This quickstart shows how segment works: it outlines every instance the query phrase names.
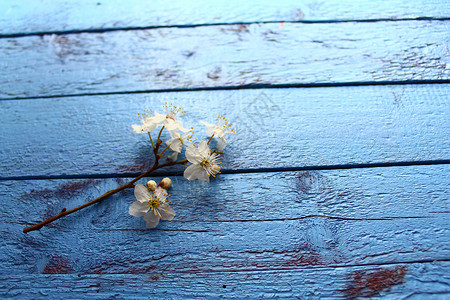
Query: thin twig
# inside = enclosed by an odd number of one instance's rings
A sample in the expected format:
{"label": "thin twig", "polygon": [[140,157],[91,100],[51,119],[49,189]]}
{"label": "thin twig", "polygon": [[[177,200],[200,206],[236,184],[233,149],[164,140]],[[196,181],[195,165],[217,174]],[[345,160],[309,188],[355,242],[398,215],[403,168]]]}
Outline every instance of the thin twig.
{"label": "thin twig", "polygon": [[214,133],[209,139],[207,143],[209,145],[210,142],[214,136]]}
{"label": "thin twig", "polygon": [[159,154],[160,155],[161,155],[171,146],[169,145],[163,149]]}
{"label": "thin twig", "polygon": [[151,134],[149,131],[148,133],[152,146],[152,148],[155,149],[155,146],[151,136]]}
{"label": "thin twig", "polygon": [[107,192],[101,196],[86,203],[68,211],[64,208],[59,214],[48,219],[42,222],[32,226],[23,229],[23,232],[26,233],[35,230],[39,230],[45,225],[50,223],[58,219],[70,214],[101,201],[112,195],[117,193],[133,185],[133,183],[142,178],[148,175],[155,170],[158,169],[157,160],[154,166],[147,171],[126,184],[119,187],[113,190]]}
{"label": "thin twig", "polygon": [[32,226],[23,229],[24,234],[28,232],[41,229],[44,226],[67,215],[71,214],[77,211],[94,204],[100,202],[108,197],[117,193],[123,190],[132,186],[135,182],[144,177],[148,175],[157,169],[178,164],[186,164],[187,160],[178,161],[174,162],[169,162],[158,166],[158,160],[156,160],[152,168],[151,168],[144,173],[135,178],[129,182],[113,190],[107,192],[101,196],[86,203],[70,210],[63,209],[60,213],[46,220]]}
{"label": "thin twig", "polygon": [[163,126],[160,131],[158,137],[157,143],[160,143],[160,139],[163,129],[164,131],[165,126]]}

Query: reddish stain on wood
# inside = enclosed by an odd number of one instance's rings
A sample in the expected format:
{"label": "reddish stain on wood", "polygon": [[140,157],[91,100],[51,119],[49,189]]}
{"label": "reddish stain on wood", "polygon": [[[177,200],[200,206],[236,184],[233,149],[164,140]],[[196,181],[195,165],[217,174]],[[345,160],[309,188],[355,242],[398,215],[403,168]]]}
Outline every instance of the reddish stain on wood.
{"label": "reddish stain on wood", "polygon": [[149,273],[157,268],[156,267],[155,265],[147,265],[149,266],[137,267],[131,268],[120,272],[120,273],[127,274],[145,274]]}
{"label": "reddish stain on wood", "polygon": [[144,160],[140,161],[136,161],[133,165],[121,165],[116,168],[116,171],[121,172],[144,172],[150,168],[151,166],[151,162],[148,160]]}
{"label": "reddish stain on wood", "polygon": [[160,280],[160,278],[165,276],[164,274],[160,273],[153,273],[155,274],[151,274],[149,278],[150,278],[150,280],[156,281]]}
{"label": "reddish stain on wood", "polygon": [[316,171],[306,171],[304,172],[300,172],[296,177],[296,187],[300,192],[307,193],[317,185],[319,181],[320,176],[318,172]]}
{"label": "reddish stain on wood", "polygon": [[242,34],[245,34],[250,33],[249,26],[248,24],[241,24],[239,25],[235,25],[228,27],[224,27],[220,28],[220,31],[223,32],[231,32],[237,34],[239,40],[243,41],[242,36]]}
{"label": "reddish stain on wood", "polygon": [[292,254],[292,259],[289,260],[282,263],[281,264],[282,266],[287,267],[304,266],[308,266],[321,265],[322,263],[321,258],[320,260],[320,255],[314,252],[310,251],[305,253],[296,252]]}
{"label": "reddish stain on wood", "polygon": [[38,197],[47,199],[57,197],[69,197],[79,193],[96,183],[96,180],[90,179],[89,180],[79,181],[66,183],[55,189],[50,189],[32,190],[28,193],[22,196],[28,198],[33,198]]}
{"label": "reddish stain on wood", "polygon": [[209,79],[216,80],[220,78],[221,69],[220,67],[216,67],[212,72],[207,73],[207,75],[206,75]]}
{"label": "reddish stain on wood", "polygon": [[303,20],[305,17],[305,15],[301,9],[297,9],[294,14],[296,19],[299,20]]}
{"label": "reddish stain on wood", "polygon": [[252,250],[246,251],[247,253],[258,254],[262,254],[267,252],[272,253],[269,255],[278,254],[283,256],[283,258],[277,258],[274,260],[269,257],[269,259],[265,260],[249,262],[245,267],[251,266],[264,267],[269,269],[280,268],[284,269],[286,268],[302,266],[308,266],[323,265],[321,257],[318,253],[310,250],[280,250],[275,249],[271,250]]}
{"label": "reddish stain on wood", "polygon": [[95,266],[86,271],[87,274],[146,274],[151,273],[158,267],[152,264],[148,265],[143,265],[147,262],[144,261],[128,260],[120,260],[116,261],[106,262],[99,266]]}
{"label": "reddish stain on wood", "polygon": [[370,297],[379,296],[382,291],[386,292],[390,291],[393,286],[404,282],[404,278],[407,272],[407,266],[399,266],[393,269],[384,268],[369,272],[367,271],[360,270],[353,272],[351,282],[342,292],[350,299],[354,299],[360,297]]}
{"label": "reddish stain on wood", "polygon": [[248,28],[249,25],[245,24],[242,24],[235,27],[230,30],[238,33],[248,33],[250,32]]}
{"label": "reddish stain on wood", "polygon": [[73,269],[71,265],[67,259],[59,256],[53,256],[55,257],[51,257],[49,261],[45,266],[42,272],[44,274],[66,274],[73,273]]}

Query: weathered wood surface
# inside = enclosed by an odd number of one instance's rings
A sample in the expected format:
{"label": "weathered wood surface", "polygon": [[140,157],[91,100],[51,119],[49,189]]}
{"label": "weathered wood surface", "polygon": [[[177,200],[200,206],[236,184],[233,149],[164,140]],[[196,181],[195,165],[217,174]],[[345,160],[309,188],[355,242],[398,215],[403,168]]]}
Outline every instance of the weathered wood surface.
{"label": "weathered wood surface", "polygon": [[450,172],[450,165],[422,166],[312,172],[281,172],[258,174],[223,174],[210,183],[188,182],[183,177],[173,177],[172,206],[178,213],[174,221],[161,223],[157,230],[145,230],[143,219],[128,216],[128,206],[134,201],[133,190],[127,190],[91,208],[57,221],[50,226],[26,235],[18,234],[28,224],[34,223],[59,212],[63,207],[70,209],[124,183],[126,179],[54,180],[22,181],[4,181],[0,183],[0,217],[3,224],[1,266],[3,272],[24,273],[39,273],[61,260],[71,272],[92,273],[145,273],[152,269],[162,272],[173,270],[188,272],[201,271],[236,271],[265,269],[270,270],[295,268],[299,266],[318,267],[361,265],[441,260],[449,259],[450,251],[448,216],[449,199],[447,195],[450,178],[441,176]]}
{"label": "weathered wood surface", "polygon": [[284,271],[207,272],[181,273],[175,270],[163,273],[155,271],[144,274],[125,274],[103,275],[86,274],[34,275],[0,275],[0,296],[7,297],[43,298],[49,296],[53,298],[81,298],[85,299],[118,297],[123,298],[135,298],[162,297],[166,299],[195,298],[218,298],[223,297],[236,299],[251,298],[284,298],[321,299],[325,298],[342,299],[352,299],[364,297],[383,297],[387,299],[448,299],[450,292],[449,282],[450,264],[446,262],[435,262],[431,263],[398,264],[382,266],[364,266],[312,269],[299,269]]}
{"label": "weathered wood surface", "polygon": [[3,0],[0,4],[0,34],[33,33],[63,31],[121,28],[153,26],[193,25],[200,24],[256,22],[346,20],[375,19],[430,18],[450,18],[450,9],[446,0],[419,1],[398,0],[392,1],[372,1],[364,0],[357,3],[350,0],[304,1],[299,2],[291,0],[282,2],[249,0],[244,2],[220,0],[212,2],[204,0],[200,1],[147,1],[133,0],[99,1],[88,0],[75,2],[66,0],[54,2],[49,0],[41,1],[26,0],[21,1]]}
{"label": "weathered wood surface", "polygon": [[[450,253],[449,200],[450,142],[449,90],[448,25],[450,8],[447,1],[412,2],[401,0],[386,2],[313,1],[273,3],[251,1],[240,3],[173,2],[101,1],[16,2],[0,1],[0,164],[0,298],[155,298],[218,297],[241,298],[357,298],[366,297],[447,299],[450,295],[449,261]],[[174,176],[173,205],[178,214],[173,222],[162,222],[156,230],[146,230],[142,219],[128,216],[128,206],[134,201],[133,190],[126,190],[94,206],[24,236],[20,230],[66,208],[72,208],[126,182],[128,178],[91,179],[138,172],[149,166],[152,157],[145,135],[132,135],[130,125],[138,122],[136,113],[159,105],[168,100],[187,108],[186,125],[195,125],[198,120],[213,122],[213,115],[223,113],[235,124],[238,133],[230,138],[224,161],[225,168],[242,174],[221,174],[209,184],[186,181],[182,176]],[[318,171],[270,172],[285,167],[381,163],[433,160],[441,165]],[[202,138],[203,126],[197,126],[197,137]],[[316,86],[312,88],[278,88],[285,87]],[[356,86],[379,83],[386,86]],[[211,89],[215,91],[173,91]],[[68,180],[72,175],[82,179]],[[60,178],[50,180],[39,176]]]}
{"label": "weathered wood surface", "polygon": [[294,24],[290,23],[214,26],[190,28],[168,28],[100,33],[87,33],[64,35],[50,35],[0,39],[0,99],[75,94],[120,92],[127,91],[239,86],[251,84],[302,84],[422,80],[449,80],[448,55],[448,23],[444,21],[407,21],[400,22],[317,24]]}
{"label": "weathered wood surface", "polygon": [[[188,183],[182,178],[174,176],[173,205],[178,214],[173,222],[162,222],[157,230],[143,230],[143,220],[126,215],[128,206],[133,200],[132,190],[128,190],[92,208],[58,221],[51,226],[27,235],[17,234],[28,222],[33,222],[64,207],[83,203],[88,198],[120,184],[121,179],[84,180],[58,180],[22,181],[4,181],[0,183],[0,199],[3,204],[0,208],[2,247],[0,262],[2,276],[0,291],[3,297],[49,295],[56,297],[64,291],[88,297],[94,293],[125,296],[129,290],[145,285],[136,295],[155,295],[166,289],[167,297],[192,296],[217,296],[223,293],[233,298],[241,295],[291,297],[295,295],[315,297],[346,297],[388,295],[394,298],[406,295],[443,297],[449,294],[448,261],[450,251],[447,191],[450,178],[441,176],[450,172],[450,165],[404,167],[338,171],[266,173],[262,174],[233,174],[218,176],[210,185],[197,182]],[[53,274],[73,274],[57,276]]]}
{"label": "weathered wood surface", "polygon": [[0,145],[0,177],[19,176],[101,174],[120,174],[143,171],[149,168],[153,160],[150,144],[147,135],[132,134],[131,125],[140,123],[137,113],[150,108],[161,111],[164,101],[172,101],[185,108],[189,112],[182,118],[187,126],[195,126],[197,139],[205,139],[204,126],[196,122],[202,120],[213,122],[218,113],[225,114],[237,129],[237,133],[228,137],[229,143],[223,160],[225,169],[274,168],[281,167],[407,161],[450,159],[450,108],[449,102],[450,84],[432,85],[337,87],[328,88],[209,91],[83,97],[18,101],[0,101]]}

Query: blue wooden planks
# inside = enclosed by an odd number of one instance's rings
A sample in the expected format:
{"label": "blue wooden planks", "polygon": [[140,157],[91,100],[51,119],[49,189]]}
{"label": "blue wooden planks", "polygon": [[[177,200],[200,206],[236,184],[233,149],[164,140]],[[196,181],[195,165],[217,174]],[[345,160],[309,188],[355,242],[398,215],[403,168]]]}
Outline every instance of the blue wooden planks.
{"label": "blue wooden planks", "polygon": [[[449,139],[448,4],[444,1],[411,2],[400,0],[386,2],[360,1],[358,6],[346,1],[260,2],[159,2],[115,1],[106,3],[95,1],[50,3],[46,0],[38,2],[0,2],[0,40],[0,237],[0,297],[5,298],[154,298],[220,297],[241,298],[353,298],[372,297],[445,299],[450,294],[448,272],[450,249],[448,207]],[[169,100],[188,109],[184,122],[211,121],[216,113],[223,113],[234,123],[238,133],[232,137],[223,162],[227,171],[208,185],[174,176],[173,205],[178,214],[173,222],[162,222],[157,230],[146,230],[142,219],[130,217],[126,210],[135,197],[128,189],[100,203],[24,236],[22,229],[67,208],[72,208],[126,182],[129,174],[141,172],[150,166],[152,156],[146,136],[131,134],[130,125],[138,122],[136,113],[159,105]],[[359,170],[281,171],[297,167],[320,168],[326,164],[333,168],[357,166]],[[390,168],[368,168],[366,163],[396,164]]]}
{"label": "blue wooden planks", "polygon": [[[449,85],[380,86],[297,89],[278,89],[188,92],[135,95],[117,95],[17,101],[0,101],[0,133],[0,142],[3,146],[0,150],[0,177],[29,176],[40,176],[121,174],[145,171],[153,161],[149,140],[146,135],[132,135],[131,124],[140,123],[137,114],[147,108],[161,111],[164,101],[172,101],[188,111],[183,119],[186,125],[195,127],[197,139],[206,138],[203,125],[196,123],[201,120],[213,123],[218,113],[226,115],[235,126],[237,133],[229,136],[229,142],[223,161],[225,169],[232,170],[302,166],[431,160],[450,159],[450,141],[447,134],[450,130]],[[228,102],[224,108],[223,101]],[[261,157],[262,148],[265,154]]]}
{"label": "blue wooden planks", "polygon": [[133,190],[125,191],[95,206],[62,219],[39,231],[24,235],[20,231],[26,226],[57,213],[64,207],[70,209],[123,183],[126,179],[70,180],[41,180],[32,182],[6,181],[0,183],[0,189],[3,248],[0,258],[1,271],[22,274],[46,273],[46,267],[51,268],[61,260],[66,267],[59,273],[92,273],[111,274],[162,272],[185,272],[283,270],[304,267],[309,268],[445,260],[450,253],[447,192],[449,180],[441,175],[448,173],[450,165],[406,167],[310,172],[294,172],[251,174],[232,174],[219,176],[210,185],[198,182],[187,182],[184,178],[174,177],[173,206],[178,213],[174,221],[161,223],[157,230],[145,230],[143,219],[128,216],[128,206],[134,201]]}
{"label": "blue wooden planks", "polygon": [[409,81],[441,80],[448,83],[450,73],[446,57],[448,34],[448,24],[444,21],[407,21],[394,22],[319,24],[268,24],[234,25],[188,28],[168,28],[100,33],[91,33],[35,36],[11,39],[0,39],[0,99],[81,94],[113,93],[201,88],[229,88],[252,84],[275,85],[279,84],[306,85],[336,84],[362,82]]}
{"label": "blue wooden planks", "polygon": [[[449,165],[437,165],[345,170],[254,173],[244,174],[222,174],[209,184],[198,182],[189,182],[182,176],[173,177],[174,185],[172,192],[180,201],[173,200],[181,210],[178,220],[196,220],[202,212],[195,207],[183,206],[189,203],[201,204],[205,198],[205,208],[219,220],[226,221],[247,219],[252,216],[261,219],[294,219],[300,216],[321,215],[331,214],[335,217],[360,219],[365,218],[380,219],[392,217],[433,217],[435,213],[444,213],[448,205],[446,197],[446,188],[449,183],[447,178],[440,179],[441,174],[448,172]],[[2,211],[7,215],[8,210],[14,210],[18,205],[28,212],[17,212],[18,222],[35,222],[44,217],[43,213],[47,208],[53,210],[49,214],[60,211],[63,207],[79,205],[103,193],[125,183],[127,178],[107,179],[65,180],[44,180],[26,181],[25,186],[19,181],[2,181],[2,197],[11,196],[11,201],[5,201]],[[240,206],[239,214],[231,214],[220,205],[222,197]],[[276,198],[285,210],[277,216],[267,205],[268,201]],[[107,228],[114,223],[119,227],[122,209],[117,208],[117,218],[110,221],[103,227]],[[29,210],[28,206],[38,201],[42,208]],[[118,200],[106,200],[107,208]],[[127,199],[133,199],[132,192],[127,191]]]}
{"label": "blue wooden planks", "polygon": [[84,31],[106,29],[118,29],[134,27],[188,25],[227,23],[257,22],[345,20],[423,18],[450,18],[448,3],[442,0],[424,1],[411,1],[401,0],[376,2],[372,1],[358,1],[357,5],[352,1],[344,1],[330,0],[317,2],[309,0],[300,2],[291,0],[279,2],[250,0],[245,2],[220,0],[212,2],[208,1],[140,1],[136,0],[94,1],[90,0],[73,2],[69,1],[18,1],[5,0],[0,3],[0,34],[36,33],[62,31]]}
{"label": "blue wooden planks", "polygon": [[220,297],[235,298],[263,298],[267,297],[288,298],[344,298],[371,297],[404,298],[408,297],[442,299],[448,298],[449,294],[448,280],[449,262],[434,262],[432,263],[398,264],[379,266],[359,266],[340,268],[308,269],[300,269],[285,271],[263,271],[184,273],[171,272],[167,273],[152,272],[140,275],[128,274],[101,275],[79,274],[8,276],[1,276],[1,282],[9,285],[0,285],[0,292],[3,297],[14,297],[39,298],[49,296],[56,298],[74,297],[83,299],[116,297],[131,298],[163,297],[167,299],[192,298],[216,298]]}

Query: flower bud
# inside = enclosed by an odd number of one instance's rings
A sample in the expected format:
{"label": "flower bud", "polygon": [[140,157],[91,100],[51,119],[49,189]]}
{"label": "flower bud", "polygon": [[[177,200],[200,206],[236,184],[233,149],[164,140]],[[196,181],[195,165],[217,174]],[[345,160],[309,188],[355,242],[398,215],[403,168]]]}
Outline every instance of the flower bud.
{"label": "flower bud", "polygon": [[167,178],[163,178],[160,183],[159,186],[165,189],[169,189],[172,185],[172,180],[170,178],[166,177]]}
{"label": "flower bud", "polygon": [[157,186],[157,183],[153,180],[151,180],[147,182],[147,189],[150,191],[155,191]]}

